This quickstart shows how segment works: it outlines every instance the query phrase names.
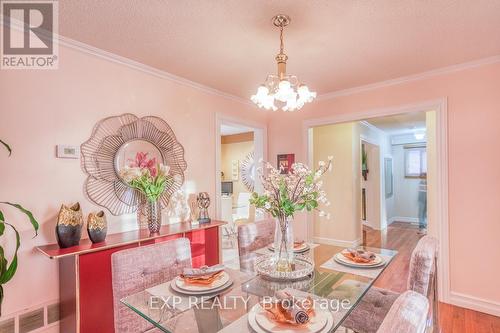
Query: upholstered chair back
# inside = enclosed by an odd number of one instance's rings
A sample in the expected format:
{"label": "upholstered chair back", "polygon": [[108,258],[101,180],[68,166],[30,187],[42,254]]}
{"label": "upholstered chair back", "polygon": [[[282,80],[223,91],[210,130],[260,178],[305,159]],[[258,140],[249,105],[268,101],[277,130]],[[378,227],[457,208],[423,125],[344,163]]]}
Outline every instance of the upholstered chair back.
{"label": "upholstered chair back", "polygon": [[426,296],[430,295],[432,285],[436,272],[435,272],[438,247],[438,241],[434,238],[430,236],[423,236],[414,249],[411,256],[409,274],[407,284],[407,289],[412,290]]}
{"label": "upholstered chair back", "polygon": [[398,332],[411,333],[424,333],[426,330],[426,324],[429,305],[428,299],[424,296],[416,292],[410,290],[405,292],[399,296],[393,304],[377,331],[377,333],[394,333]]}
{"label": "upholstered chair back", "polygon": [[116,333],[139,333],[149,331],[152,327],[152,325],[121,303],[120,299],[153,286],[170,280],[182,272],[183,267],[191,267],[191,253],[189,240],[186,237],[151,245],[138,247],[127,249],[113,253],[111,257],[112,265],[112,281],[114,308],[114,324]]}
{"label": "upholstered chair back", "polygon": [[238,248],[240,257],[247,255],[251,252],[264,247],[270,244],[274,241],[275,227],[275,221],[271,219],[264,219],[266,220],[255,221],[257,222],[243,224],[238,226]]}

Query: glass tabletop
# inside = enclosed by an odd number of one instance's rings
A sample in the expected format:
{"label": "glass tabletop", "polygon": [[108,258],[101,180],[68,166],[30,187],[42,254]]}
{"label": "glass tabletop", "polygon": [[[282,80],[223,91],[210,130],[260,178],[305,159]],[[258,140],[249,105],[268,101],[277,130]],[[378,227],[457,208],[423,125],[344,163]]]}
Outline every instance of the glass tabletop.
{"label": "glass tabletop", "polygon": [[176,333],[181,332],[198,333],[215,332],[253,332],[248,323],[248,314],[252,307],[267,298],[274,296],[276,291],[285,289],[290,290],[298,296],[309,296],[332,313],[333,327],[330,331],[335,332],[347,316],[356,306],[380,275],[391,263],[398,251],[374,248],[360,247],[380,255],[386,262],[384,266],[376,268],[354,268],[341,265],[333,261],[333,256],[343,250],[343,248],[327,245],[312,246],[307,255],[314,259],[315,267],[313,275],[306,279],[289,282],[267,280],[253,273],[253,260],[267,252],[262,249],[231,262],[225,263],[226,271],[233,283],[230,287],[217,294],[197,297],[180,294],[173,290],[168,281],[124,298],[120,301],[162,332]]}

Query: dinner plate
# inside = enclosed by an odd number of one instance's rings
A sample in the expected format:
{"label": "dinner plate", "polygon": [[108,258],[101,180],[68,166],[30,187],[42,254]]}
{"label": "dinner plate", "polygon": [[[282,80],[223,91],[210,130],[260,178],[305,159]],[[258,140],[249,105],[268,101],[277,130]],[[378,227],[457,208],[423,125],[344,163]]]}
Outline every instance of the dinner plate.
{"label": "dinner plate", "polygon": [[[307,243],[305,243],[300,246],[301,247],[294,248],[294,252],[296,253],[300,253],[308,251],[310,248],[309,244]],[[274,245],[272,244],[267,248],[271,251],[274,252]]]}
{"label": "dinner plate", "polygon": [[185,290],[180,288],[176,286],[175,280],[172,280],[170,284],[171,289],[176,292],[181,294],[195,296],[215,295],[227,289],[233,284],[233,280],[230,280],[225,284],[215,289],[204,290],[200,291],[193,291]]}
{"label": "dinner plate", "polygon": [[174,279],[176,286],[182,290],[198,292],[201,291],[210,291],[218,288],[222,286],[228,282],[230,278],[228,272],[224,272],[214,281],[208,285],[197,284],[191,283],[186,283],[183,278],[179,276]]}
{"label": "dinner plate", "polygon": [[355,267],[360,268],[358,267],[372,268],[379,267],[385,265],[385,260],[380,256],[376,254],[376,258],[374,262],[368,263],[357,263],[352,261],[345,257],[340,253],[338,253],[334,256],[334,260],[339,263],[345,265],[352,267]]}
{"label": "dinner plate", "polygon": [[273,332],[288,333],[318,333],[329,332],[333,327],[334,322],[332,314],[329,311],[321,309],[317,309],[315,315],[307,325],[297,325],[276,323],[268,318],[265,311],[260,304],[256,304],[250,311],[248,315],[248,322],[252,329],[257,333],[269,333]]}

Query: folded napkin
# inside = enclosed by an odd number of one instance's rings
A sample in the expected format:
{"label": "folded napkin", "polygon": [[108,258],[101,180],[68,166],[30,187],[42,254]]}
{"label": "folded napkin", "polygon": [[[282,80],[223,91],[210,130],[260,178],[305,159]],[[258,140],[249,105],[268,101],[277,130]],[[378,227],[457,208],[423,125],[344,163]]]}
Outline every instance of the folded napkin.
{"label": "folded napkin", "polygon": [[199,268],[184,268],[183,271],[182,276],[185,277],[198,277],[202,276],[211,275],[221,272],[224,270],[224,265],[220,264],[212,266],[202,266]]}
{"label": "folded napkin", "polygon": [[287,323],[297,325],[302,325],[308,323],[310,319],[314,314],[313,306],[313,302],[310,297],[304,298],[297,298],[289,291],[280,290],[275,293],[276,301],[270,304],[261,304],[264,309],[265,309],[272,320],[282,323]]}
{"label": "folded napkin", "polygon": [[298,248],[302,247],[304,245],[305,241],[301,240],[303,241],[295,241],[294,243],[294,247],[295,249]]}
{"label": "folded napkin", "polygon": [[349,248],[341,252],[343,256],[355,262],[360,263],[368,263],[373,262],[376,258],[376,254],[372,252],[359,249],[357,249]]}

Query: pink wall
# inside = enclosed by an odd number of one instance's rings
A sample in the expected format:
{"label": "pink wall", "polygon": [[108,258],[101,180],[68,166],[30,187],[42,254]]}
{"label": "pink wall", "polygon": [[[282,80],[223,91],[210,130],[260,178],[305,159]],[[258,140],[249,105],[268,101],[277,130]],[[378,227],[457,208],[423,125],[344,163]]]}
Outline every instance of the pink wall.
{"label": "pink wall", "polygon": [[[58,298],[58,278],[56,262],[44,257],[32,249],[37,245],[55,241],[54,228],[60,204],[80,201],[85,215],[98,208],[84,198],[82,187],[85,176],[81,170],[79,160],[55,159],[55,144],[79,145],[88,138],[95,123],[105,117],[130,112],[139,116],[150,115],[160,116],[168,122],[185,150],[185,157],[188,164],[187,180],[194,182],[198,191],[204,190],[215,196],[215,113],[220,113],[265,124],[267,113],[251,106],[175,83],[93,56],[64,47],[60,48],[60,64],[58,70],[36,70],[0,71],[0,137],[10,143],[14,151],[10,159],[4,151],[0,151],[1,170],[0,177],[0,198],[21,203],[33,211],[41,223],[41,234],[33,240],[28,225],[17,212],[6,209],[6,216],[23,230],[19,271],[13,280],[6,285],[3,315]],[[109,217],[109,226],[111,233],[136,227],[132,220],[128,222],[118,217]]]}
{"label": "pink wall", "polygon": [[346,96],[316,101],[296,113],[273,113],[270,118],[268,127],[269,141],[269,158],[274,160],[277,153],[297,153],[297,161],[305,161],[302,126],[304,120],[326,117],[331,115],[363,112],[374,109],[406,105],[446,97],[448,102],[449,200],[450,246],[450,265],[451,291],[487,301],[500,302],[500,291],[497,280],[500,270],[497,264],[500,260],[500,221],[498,211],[500,192],[500,158],[498,147],[500,140],[500,132],[498,128],[500,121],[500,63],[496,63],[439,76],[358,93]]}
{"label": "pink wall", "polygon": [[[425,101],[444,97],[448,97],[450,242],[451,291],[500,303],[500,288],[496,288],[500,262],[498,204],[500,193],[500,156],[497,152],[500,132],[497,128],[500,118],[500,63],[332,99],[315,101],[297,113],[272,113],[146,74],[112,62],[62,47],[60,51],[60,69],[53,71],[0,71],[0,136],[12,145],[14,152],[10,159],[1,151],[0,198],[21,202],[33,211],[42,224],[40,236],[32,240],[28,226],[15,211],[6,210],[7,215],[24,231],[18,275],[5,288],[4,314],[58,298],[57,264],[32,250],[35,245],[55,241],[54,228],[56,215],[61,204],[80,200],[85,213],[98,209],[85,199],[82,190],[84,176],[78,160],[64,160],[53,157],[55,144],[80,144],[88,138],[95,123],[106,116],[130,112],[139,115],[156,115],[166,119],[185,148],[188,165],[187,179],[194,182],[198,190],[206,190],[215,195],[215,114],[219,112],[235,117],[265,124],[268,120],[269,160],[275,164],[276,154],[295,152],[297,161],[305,161],[302,127],[303,120]],[[134,228],[133,223],[110,217],[111,232]],[[478,259],[478,252],[487,254],[488,261]]]}

